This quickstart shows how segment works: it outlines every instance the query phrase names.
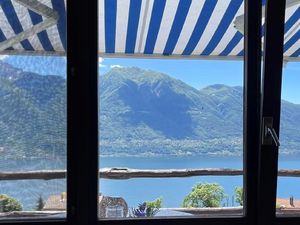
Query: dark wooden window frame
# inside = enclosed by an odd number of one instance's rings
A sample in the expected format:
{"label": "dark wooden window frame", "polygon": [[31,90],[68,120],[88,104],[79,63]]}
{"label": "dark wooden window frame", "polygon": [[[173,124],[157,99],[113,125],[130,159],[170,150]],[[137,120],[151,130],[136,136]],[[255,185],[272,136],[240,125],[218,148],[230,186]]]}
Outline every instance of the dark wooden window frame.
{"label": "dark wooden window frame", "polygon": [[257,220],[257,188],[258,172],[259,138],[260,120],[259,122],[260,114],[261,60],[261,1],[257,0],[245,0],[245,23],[244,27],[245,33],[244,50],[245,48],[244,67],[244,150],[244,181],[245,199],[244,216],[240,217],[235,216],[224,218],[175,218],[153,219],[136,219],[114,220],[102,220],[98,221],[98,224],[109,225],[123,225],[132,224],[136,225],[145,224],[170,224],[170,223],[178,225],[193,224],[218,224],[222,225],[231,224],[242,224],[246,225],[255,224]]}
{"label": "dark wooden window frame", "polygon": [[[273,127],[278,135],[279,137],[280,123],[281,101],[282,71],[283,59],[284,32],[286,3],[285,0],[276,1],[270,0],[266,0],[266,16],[265,21],[266,25],[264,45],[262,84],[262,93],[261,112],[262,118],[267,117],[273,117]],[[258,188],[259,192],[258,199],[258,225],[268,224],[285,225],[283,224],[293,225],[300,224],[300,217],[290,217],[286,216],[280,217],[276,216],[277,181],[278,177],[278,160],[279,148],[273,144],[272,146],[261,145],[259,156],[259,171]]]}

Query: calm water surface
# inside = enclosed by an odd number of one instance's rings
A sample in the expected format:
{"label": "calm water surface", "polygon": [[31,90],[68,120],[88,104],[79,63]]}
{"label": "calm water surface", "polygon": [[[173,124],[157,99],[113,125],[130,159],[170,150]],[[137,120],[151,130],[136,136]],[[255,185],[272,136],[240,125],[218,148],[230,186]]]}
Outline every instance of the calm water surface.
{"label": "calm water surface", "polygon": [[[144,201],[153,200],[159,197],[163,197],[163,207],[180,207],[184,198],[191,190],[196,183],[203,182],[216,182],[222,185],[229,198],[221,204],[230,206],[237,204],[233,202],[232,198],[235,186],[242,186],[243,180],[242,176],[205,176],[203,177],[177,178],[165,178],[143,179],[144,178],[125,180],[114,180],[100,179],[99,183],[100,187],[100,192],[105,195],[114,196],[121,196],[126,200],[130,207],[133,207]],[[107,157],[100,160],[100,167],[125,167],[139,169],[170,169],[199,168],[242,168],[242,159],[237,157],[189,157],[149,158],[126,157],[114,158]],[[21,201],[25,209],[29,210],[34,208],[40,194],[45,200],[51,195],[60,193],[66,191],[66,180],[60,180],[42,181],[38,180],[27,181],[0,181],[0,193],[11,195]],[[0,160],[0,171],[36,170],[41,169],[65,169],[65,159],[61,160],[57,159],[53,160],[23,159],[25,160]],[[278,189],[278,196],[286,198],[293,196],[300,199],[300,178],[279,178]],[[286,157],[280,159],[279,167],[286,169],[300,169],[300,158]]]}

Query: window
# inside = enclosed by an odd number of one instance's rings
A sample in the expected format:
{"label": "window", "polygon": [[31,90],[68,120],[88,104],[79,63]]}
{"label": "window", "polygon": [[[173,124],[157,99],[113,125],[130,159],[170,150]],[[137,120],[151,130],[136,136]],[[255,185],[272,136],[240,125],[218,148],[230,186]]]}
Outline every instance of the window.
{"label": "window", "polygon": [[[300,4],[294,4],[292,5],[287,2],[286,9],[285,27],[284,58],[282,80],[282,85],[280,123],[280,139],[281,145],[279,149],[279,159],[278,170],[279,174],[277,182],[278,182],[277,192],[276,211],[278,216],[300,216],[300,193],[299,189],[300,185],[299,175],[292,175],[299,173],[300,165],[299,139],[298,132],[297,119],[299,104],[298,88],[295,85],[299,75],[299,62],[294,60],[299,56],[299,21],[292,26],[290,24],[293,18],[288,16],[294,13],[298,16],[298,21],[299,19]],[[285,55],[292,55],[293,57],[288,60]]]}
{"label": "window", "polygon": [[[243,62],[244,2],[239,0],[217,1],[141,1],[119,0],[115,1],[101,0],[99,4],[99,127],[99,136],[100,174],[99,187],[100,197],[121,198],[129,207],[123,219],[137,218],[226,216],[230,215],[243,216],[243,106]],[[161,59],[143,59],[140,53],[158,55]],[[124,56],[124,52],[128,54],[127,58],[107,58],[114,55]],[[186,57],[196,57],[200,55],[201,60],[185,60]],[[107,215],[102,214],[99,219],[105,219]],[[104,207],[100,200],[99,210]],[[235,61],[228,61],[229,57]]]}
{"label": "window", "polygon": [[[109,196],[113,199],[117,197],[128,203],[128,212],[124,217],[185,216],[199,216],[200,212],[214,215],[210,207],[220,208],[242,216],[243,194],[242,160],[243,152],[242,124],[243,112],[242,62],[219,61],[198,61],[155,59],[111,59],[103,58],[101,63],[99,84],[100,165],[100,171],[103,171],[103,176],[100,180],[100,190],[101,196]],[[238,176],[225,177],[231,174],[238,174]],[[146,214],[147,209],[154,212]],[[218,65],[215,69],[211,69],[213,65]],[[201,177],[201,173],[210,176]],[[100,201],[99,207],[105,207]],[[165,69],[166,73],[158,72]],[[200,175],[193,177],[192,173]],[[230,170],[226,174],[226,167]],[[122,178],[126,180],[117,180]]]}
{"label": "window", "polygon": [[[0,55],[27,54],[55,54],[64,55],[68,46],[67,68],[68,77],[65,81],[67,89],[66,102],[67,106],[66,123],[67,136],[66,167],[60,167],[53,171],[54,166],[46,173],[51,175],[51,179],[43,182],[51,182],[59,180],[55,194],[47,199],[66,209],[66,213],[50,214],[46,211],[40,212],[20,212],[0,213],[2,223],[18,224],[26,220],[30,224],[123,224],[127,223],[140,224],[158,224],[171,222],[177,224],[195,223],[213,224],[299,224],[299,218],[276,217],[276,194],[278,148],[273,139],[270,146],[259,142],[262,138],[259,132],[266,116],[273,117],[274,138],[279,132],[279,123],[282,51],[284,27],[284,4],[280,1],[262,1],[266,6],[264,60],[264,79],[260,80],[261,48],[261,1],[206,1],[114,0],[99,1],[99,9],[95,0],[87,4],[81,1],[74,1],[68,5],[68,38],[62,28],[66,28],[66,21],[64,15],[66,13],[65,2],[56,0],[30,1],[30,7],[25,6],[29,1],[9,0],[1,0],[0,5]],[[212,209],[222,212],[205,217],[180,214],[180,219],[174,209],[161,216],[160,207],[150,207],[150,214],[155,215],[153,220],[120,217],[129,213],[144,213],[143,208],[164,203],[159,197],[149,199],[147,207],[147,193],[142,193],[138,197],[144,200],[132,208],[121,192],[109,193],[118,183],[127,182],[123,177],[128,175],[128,169],[120,167],[120,162],[107,163],[107,157],[103,157],[102,150],[108,142],[102,141],[106,134],[101,131],[103,114],[101,110],[101,88],[104,65],[118,65],[106,63],[116,60],[123,66],[135,61],[142,61],[141,57],[162,58],[167,59],[157,71],[176,77],[182,66],[178,70],[174,65],[175,74],[161,69],[169,63],[177,61],[176,66],[188,59],[198,58],[204,65],[206,57],[214,55],[216,61],[223,58],[244,60],[243,127],[243,157],[235,161],[237,166],[231,170],[225,170],[225,173],[235,172],[235,178],[242,179],[243,189],[238,189],[239,193],[244,194],[242,214],[236,214],[235,207],[224,216],[224,207]],[[188,43],[189,39],[180,39],[182,30],[187,29],[184,24],[191,9],[199,17],[202,11],[192,5],[205,6],[197,31],[190,29],[191,36],[195,35],[188,46],[181,43]],[[3,167],[7,166],[9,161],[1,159],[5,164],[0,163],[0,190],[6,182],[14,182],[6,178],[16,176],[16,171],[4,171]],[[211,15],[222,14],[220,23],[212,24],[208,18],[208,11]],[[217,32],[209,32],[215,41],[202,42],[207,35],[203,30],[209,27]],[[142,183],[142,188],[147,185],[151,191],[157,191],[149,185],[153,180],[166,180],[167,178],[146,178],[152,181]],[[43,31],[47,31],[49,40],[52,44],[54,51],[50,50],[49,46],[41,41],[46,36]],[[216,70],[221,65],[223,70],[230,62],[211,62]],[[24,181],[24,176],[31,176],[24,182],[31,182],[34,172],[18,173]],[[14,8],[9,14],[1,11],[11,3]],[[31,70],[34,63],[26,63],[20,70]],[[97,31],[97,14],[99,14],[99,30],[107,27],[107,33]],[[0,210],[4,210],[5,198],[0,196]],[[298,16],[296,9],[294,14],[290,14],[296,24]],[[170,20],[164,20],[167,7],[169,11]],[[181,151],[178,158],[180,162],[187,151]],[[264,87],[260,103],[260,81]],[[38,16],[29,12],[39,10],[43,15]],[[189,84],[188,79],[192,76],[185,76],[182,82]],[[152,176],[154,168],[148,168],[146,172]],[[0,148],[0,155],[6,155],[6,149]],[[297,39],[292,47],[298,52]],[[29,23],[22,23],[24,18],[30,18]],[[99,83],[96,75],[100,65]],[[137,157],[136,163],[146,164]],[[219,11],[213,12],[219,6],[225,4]],[[265,138],[270,138],[270,126]],[[245,3],[244,12],[238,11]],[[120,142],[117,147],[131,142]],[[147,168],[138,168],[137,174]],[[52,8],[57,8],[53,14],[49,13]],[[18,119],[28,115],[20,113]],[[43,25],[53,26],[52,31]],[[230,205],[231,198],[223,203]],[[33,132],[27,140],[33,140]],[[207,181],[210,177],[198,177]],[[174,185],[174,189],[181,190],[178,185]],[[129,93],[134,89],[130,88],[124,93]],[[281,144],[289,143],[283,138]],[[21,26],[14,18],[16,14]],[[41,42],[39,46],[32,38]],[[34,179],[33,183],[38,183],[40,179]],[[175,20],[177,25],[169,26]],[[128,62],[121,64],[121,58]],[[139,181],[145,178],[132,178]],[[160,169],[171,169],[164,163],[166,167]],[[210,178],[215,181],[219,176]],[[99,55],[105,60],[99,61]],[[62,66],[56,66],[56,72]],[[37,203],[41,200],[37,194]],[[232,122],[228,119],[223,124]],[[37,143],[44,140],[37,138]],[[168,186],[173,178],[168,179]],[[128,30],[126,37],[122,34]],[[5,107],[12,103],[7,101]],[[229,140],[224,138],[222,144]],[[176,178],[188,180],[193,178]],[[123,42],[115,41],[123,38]],[[185,60],[177,60],[182,56]],[[162,96],[163,92],[155,92]],[[119,120],[111,120],[116,124]],[[284,51],[286,56],[293,58]],[[110,129],[115,133],[119,130]],[[181,103],[172,101],[175,105]],[[221,171],[215,171],[217,176]],[[46,20],[45,24],[38,23]],[[189,20],[188,25],[194,24]],[[155,62],[155,58],[148,61]],[[52,188],[45,188],[46,192]],[[187,184],[181,181],[182,186]],[[172,32],[171,39],[168,34]],[[4,61],[12,59],[7,57]],[[66,186],[60,184],[67,182]],[[31,29],[32,25],[38,25]],[[222,42],[227,38],[228,42]],[[67,169],[68,175],[65,181]],[[225,179],[231,179],[228,175]],[[19,143],[14,140],[13,144]]]}
{"label": "window", "polygon": [[0,2],[0,106],[0,185],[0,222],[8,220],[17,220],[21,218],[45,220],[50,218],[61,219],[66,218],[67,186],[66,172],[67,162],[67,89],[66,57],[64,53],[66,49],[66,4],[65,0],[41,1],[15,1],[5,0]]}
{"label": "window", "polygon": [[[42,216],[47,216],[41,211],[48,211],[60,217],[65,217],[66,205],[65,201],[66,183],[66,179],[50,179],[54,174],[65,173],[66,167],[66,88],[65,59],[60,57],[14,56],[8,56],[0,62],[1,79],[0,77],[1,95],[1,151],[0,168],[2,175],[0,186],[1,216],[5,218],[12,211],[20,211],[15,216],[22,215],[22,211],[34,211]],[[43,64],[47,66],[47,70],[43,71]],[[62,71],[55,71],[59,65]],[[57,215],[57,211],[61,211],[61,215]],[[13,202],[11,206],[9,202]]]}
{"label": "window", "polygon": [[[298,24],[291,22],[299,20],[299,3],[292,3],[287,1],[276,4],[267,3],[265,43],[264,50],[264,60],[262,104],[262,143],[260,155],[260,172],[259,191],[260,201],[259,210],[261,211],[258,218],[262,224],[272,220],[274,224],[288,224],[292,221],[298,223],[296,203],[296,199],[292,195],[297,196],[298,191],[288,184],[297,184],[297,177],[293,172],[297,174],[297,167],[291,159],[291,154],[296,161],[298,149],[296,130],[297,131],[295,111],[297,107],[295,95],[289,93],[293,86],[289,81],[293,75],[290,70],[298,59],[299,46],[297,33],[299,29]],[[283,92],[281,94],[281,88],[283,88]],[[295,169],[293,171],[285,169]],[[284,68],[281,67],[285,64]]]}
{"label": "window", "polygon": [[109,206],[107,207],[106,208],[106,213],[105,217],[108,218],[120,218],[124,217],[124,208],[121,206]]}

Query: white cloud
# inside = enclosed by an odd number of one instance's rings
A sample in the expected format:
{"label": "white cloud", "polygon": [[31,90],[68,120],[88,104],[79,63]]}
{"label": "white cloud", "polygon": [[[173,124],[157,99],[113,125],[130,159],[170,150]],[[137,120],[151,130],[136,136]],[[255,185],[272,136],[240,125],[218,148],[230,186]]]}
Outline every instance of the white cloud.
{"label": "white cloud", "polygon": [[99,67],[101,68],[105,68],[107,66],[103,64],[104,59],[101,57],[98,58]]}
{"label": "white cloud", "polygon": [[110,68],[122,68],[124,66],[118,65],[111,65]]}
{"label": "white cloud", "polygon": [[2,60],[8,57],[8,55],[0,55],[0,60]]}

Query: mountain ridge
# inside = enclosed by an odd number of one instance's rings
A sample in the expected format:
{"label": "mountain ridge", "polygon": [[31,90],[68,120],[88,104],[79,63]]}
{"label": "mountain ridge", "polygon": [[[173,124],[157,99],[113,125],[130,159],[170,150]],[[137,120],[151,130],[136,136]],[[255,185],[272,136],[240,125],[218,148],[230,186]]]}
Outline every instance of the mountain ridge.
{"label": "mountain ridge", "polygon": [[[99,114],[100,152],[102,156],[157,156],[212,155],[243,155],[243,88],[238,86],[232,87],[222,84],[211,85],[199,90],[186,84],[163,73],[134,67],[128,68],[114,68],[99,78],[99,95],[100,107]],[[43,75],[24,71],[0,61],[0,121],[0,152],[7,157],[47,157],[66,156],[66,80],[63,76]],[[282,100],[282,108],[281,153],[288,155],[300,154],[299,148],[300,140],[300,127],[297,123],[300,119],[300,105]]]}
{"label": "mountain ridge", "polygon": [[[242,142],[243,124],[243,88],[239,86],[232,87],[221,84],[212,85],[198,90],[184,83],[165,74],[149,70],[143,70],[135,68],[115,68],[101,76],[100,87],[100,138],[102,142],[102,153],[110,155],[118,148],[118,153],[126,155],[129,151],[131,155],[144,149],[142,153],[146,155],[165,154],[180,154],[202,154],[241,155],[243,146]],[[287,146],[283,145],[282,152],[286,154],[295,154],[299,152],[297,143],[289,140],[298,140],[295,133],[289,132],[291,126],[294,126],[286,115],[288,109],[294,112],[288,112],[296,117],[299,113],[299,105],[283,101],[283,116],[284,126],[289,128],[282,131],[282,139],[289,142]],[[132,140],[137,141],[142,148],[136,148]]]}
{"label": "mountain ridge", "polygon": [[66,94],[65,96],[66,86],[65,79],[59,76],[46,76],[20,70],[4,62],[0,62],[0,95],[1,99],[0,104],[0,150],[4,158],[13,158],[34,157],[45,158],[66,155]]}

